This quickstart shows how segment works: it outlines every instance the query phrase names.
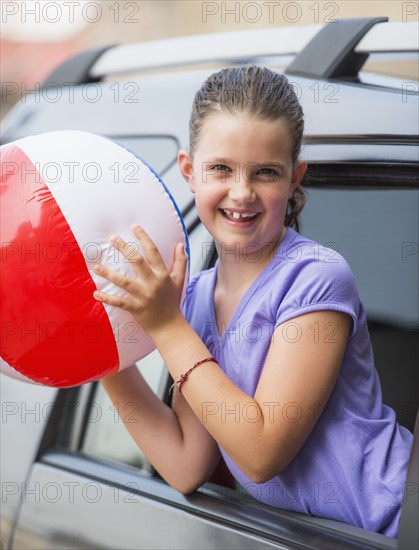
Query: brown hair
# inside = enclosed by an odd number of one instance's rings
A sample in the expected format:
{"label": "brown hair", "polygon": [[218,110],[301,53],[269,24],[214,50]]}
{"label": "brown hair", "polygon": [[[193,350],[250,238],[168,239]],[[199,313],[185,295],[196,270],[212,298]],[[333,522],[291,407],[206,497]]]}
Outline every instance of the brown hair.
{"label": "brown hair", "polygon": [[[296,165],[300,154],[304,124],[303,112],[293,87],[285,76],[262,67],[252,65],[239,67],[223,69],[209,77],[195,95],[189,124],[190,152],[193,156],[205,120],[212,112],[223,111],[230,114],[243,113],[271,121],[282,120],[286,122],[290,133],[293,145],[292,154],[293,169]],[[306,193],[299,184],[289,201],[284,224],[293,227],[298,231],[299,227],[298,216],[306,201]]]}

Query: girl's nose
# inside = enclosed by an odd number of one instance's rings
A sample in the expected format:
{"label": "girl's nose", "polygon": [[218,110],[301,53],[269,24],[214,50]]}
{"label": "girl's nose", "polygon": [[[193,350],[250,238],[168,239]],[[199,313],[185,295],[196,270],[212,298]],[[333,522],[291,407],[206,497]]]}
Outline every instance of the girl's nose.
{"label": "girl's nose", "polygon": [[229,194],[231,199],[239,203],[249,202],[253,202],[256,197],[255,192],[253,188],[252,182],[244,175],[240,174],[240,176],[232,183]]}

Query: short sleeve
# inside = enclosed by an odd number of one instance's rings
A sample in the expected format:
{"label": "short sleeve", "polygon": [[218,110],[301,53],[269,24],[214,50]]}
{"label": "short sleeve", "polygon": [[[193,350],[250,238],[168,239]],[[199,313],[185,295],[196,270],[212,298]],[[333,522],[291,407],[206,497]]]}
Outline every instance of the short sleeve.
{"label": "short sleeve", "polygon": [[353,274],[349,266],[343,257],[337,253],[333,255],[333,261],[330,261],[330,255],[326,253],[314,255],[312,247],[305,247],[301,245],[297,255],[287,257],[299,258],[295,261],[288,261],[284,273],[286,281],[287,289],[277,307],[275,314],[275,328],[281,324],[295,317],[315,311],[328,310],[339,311],[350,315],[353,320],[351,334],[352,336],[358,325],[361,305]]}

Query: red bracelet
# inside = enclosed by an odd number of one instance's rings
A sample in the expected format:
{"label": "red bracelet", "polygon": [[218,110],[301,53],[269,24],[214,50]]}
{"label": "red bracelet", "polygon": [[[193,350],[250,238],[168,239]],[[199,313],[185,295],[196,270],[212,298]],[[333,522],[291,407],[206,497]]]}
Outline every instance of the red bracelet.
{"label": "red bracelet", "polygon": [[181,393],[181,388],[183,384],[187,379],[190,373],[197,367],[202,364],[206,362],[212,361],[216,363],[218,366],[218,363],[216,359],[212,356],[206,358],[195,363],[189,370],[182,374],[181,375],[179,379],[173,383],[169,390],[169,395],[175,385],[178,385],[179,392]]}

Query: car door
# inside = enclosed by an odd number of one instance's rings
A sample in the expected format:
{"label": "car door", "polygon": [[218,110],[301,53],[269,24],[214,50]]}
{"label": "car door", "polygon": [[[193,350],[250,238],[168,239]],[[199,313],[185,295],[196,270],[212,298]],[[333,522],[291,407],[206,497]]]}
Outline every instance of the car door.
{"label": "car door", "polygon": [[[60,391],[50,415],[37,456],[24,483],[18,519],[11,548],[24,548],[110,548],[278,548],[275,544],[258,536],[220,522],[215,510],[207,511],[208,495],[183,496],[160,479],[141,452],[131,440],[122,423],[121,416],[129,423],[135,404],[130,404],[119,411],[110,401],[98,382],[78,388]],[[155,391],[161,391],[160,383],[168,377],[156,351],[144,361],[140,368]]]}
{"label": "car door", "polygon": [[[134,403],[119,411],[107,398],[99,384],[59,391],[45,426],[39,448],[24,482],[10,544],[11,548],[328,548],[396,548],[395,540],[335,522],[274,509],[255,503],[247,494],[218,485],[207,484],[194,494],[185,496],[178,493],[162,481],[124,430],[119,414],[129,420]],[[417,178],[408,166],[389,163],[353,162],[358,152],[352,148],[339,149],[333,146],[334,157],[320,162],[312,161],[306,182],[310,197],[302,216],[302,233],[330,249],[330,262],[335,251],[342,253],[353,269],[369,318],[371,333],[386,402],[394,406],[402,423],[412,427],[417,406],[417,397],[415,393],[417,318],[415,309],[417,284]],[[193,271],[200,269],[211,259],[209,236],[197,221],[193,208],[188,206],[187,217],[193,255]],[[154,391],[164,400],[167,395],[168,378],[160,357],[155,352],[139,365]],[[310,150],[307,146],[306,153],[310,161]],[[361,144],[364,156],[367,147]],[[378,145],[381,156],[384,147]]]}

